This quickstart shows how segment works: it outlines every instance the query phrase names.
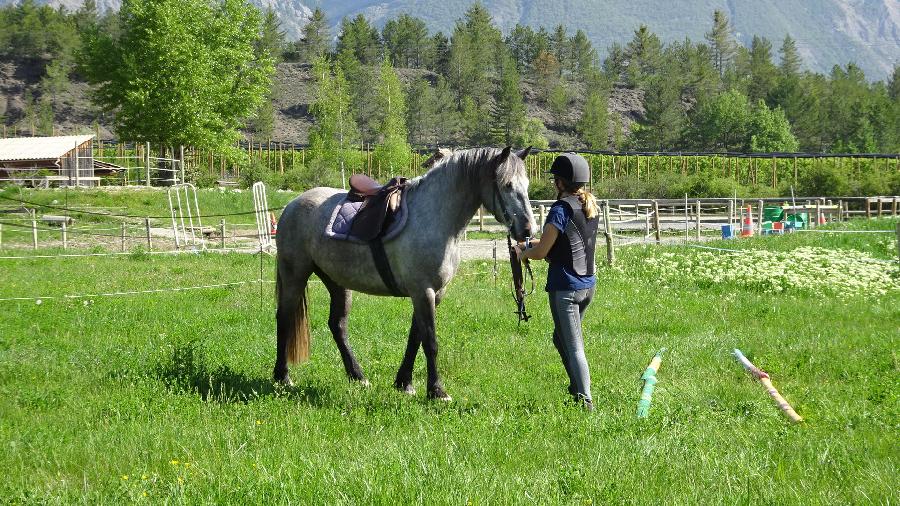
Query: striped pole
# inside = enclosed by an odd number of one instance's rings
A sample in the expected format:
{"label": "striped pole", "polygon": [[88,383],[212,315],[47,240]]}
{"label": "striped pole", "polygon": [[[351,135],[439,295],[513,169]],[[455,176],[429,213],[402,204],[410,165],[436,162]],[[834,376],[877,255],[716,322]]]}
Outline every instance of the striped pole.
{"label": "striped pole", "polygon": [[640,379],[644,381],[644,383],[637,409],[637,418],[648,418],[649,408],[652,401],[652,395],[657,381],[656,374],[661,364],[662,354],[667,350],[663,347],[653,358],[648,366],[645,370]]}
{"label": "striped pole", "polygon": [[784,414],[789,418],[792,423],[798,423],[803,421],[802,417],[798,415],[790,405],[781,395],[773,385],[768,374],[751,363],[742,353],[739,349],[734,349],[734,356],[750,374],[759,380]]}

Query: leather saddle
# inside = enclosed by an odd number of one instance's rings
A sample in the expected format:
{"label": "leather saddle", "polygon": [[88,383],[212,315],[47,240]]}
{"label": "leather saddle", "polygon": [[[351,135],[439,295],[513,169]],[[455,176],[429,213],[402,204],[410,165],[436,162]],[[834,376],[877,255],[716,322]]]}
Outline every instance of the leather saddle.
{"label": "leather saddle", "polygon": [[363,174],[353,174],[349,181],[351,189],[347,197],[348,201],[362,203],[350,225],[350,235],[364,241],[372,241],[385,233],[393,222],[401,208],[401,198],[407,182],[406,178],[398,177],[391,179],[386,185],[381,185],[373,179]]}

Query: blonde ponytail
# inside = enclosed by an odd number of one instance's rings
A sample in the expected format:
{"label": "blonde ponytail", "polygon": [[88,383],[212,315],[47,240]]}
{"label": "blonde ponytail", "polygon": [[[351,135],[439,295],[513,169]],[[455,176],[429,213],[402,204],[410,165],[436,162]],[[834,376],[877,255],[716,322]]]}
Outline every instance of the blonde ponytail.
{"label": "blonde ponytail", "polygon": [[583,187],[580,187],[575,194],[581,203],[584,212],[587,219],[592,219],[597,216],[599,212],[599,208],[597,204],[596,199],[593,194],[588,191]]}

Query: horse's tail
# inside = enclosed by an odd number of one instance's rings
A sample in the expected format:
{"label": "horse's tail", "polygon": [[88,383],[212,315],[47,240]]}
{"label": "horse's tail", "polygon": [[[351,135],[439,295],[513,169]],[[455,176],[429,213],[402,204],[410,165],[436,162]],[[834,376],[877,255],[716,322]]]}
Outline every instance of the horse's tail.
{"label": "horse's tail", "polygon": [[278,302],[277,310],[278,330],[285,333],[287,359],[289,363],[299,363],[309,359],[310,351],[310,335],[308,317],[307,294],[305,281],[297,290],[298,294],[285,292],[281,277],[280,269],[276,269],[276,290]]}

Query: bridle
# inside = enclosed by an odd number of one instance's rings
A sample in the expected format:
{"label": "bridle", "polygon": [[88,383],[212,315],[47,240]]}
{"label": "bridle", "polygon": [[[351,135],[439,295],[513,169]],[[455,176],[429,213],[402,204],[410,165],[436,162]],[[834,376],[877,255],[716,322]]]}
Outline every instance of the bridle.
{"label": "bridle", "polygon": [[[525,299],[534,292],[534,276],[528,259],[519,260],[512,243],[511,237],[512,229],[512,216],[508,211],[504,202],[500,194],[499,186],[495,177],[493,181],[493,209],[496,210],[499,201],[500,210],[507,227],[507,242],[510,260],[512,275],[512,294],[517,306],[516,312],[519,325],[523,321],[528,321],[531,316],[527,313],[525,305]],[[525,284],[526,276],[530,278],[531,284],[530,291],[525,291]]]}

